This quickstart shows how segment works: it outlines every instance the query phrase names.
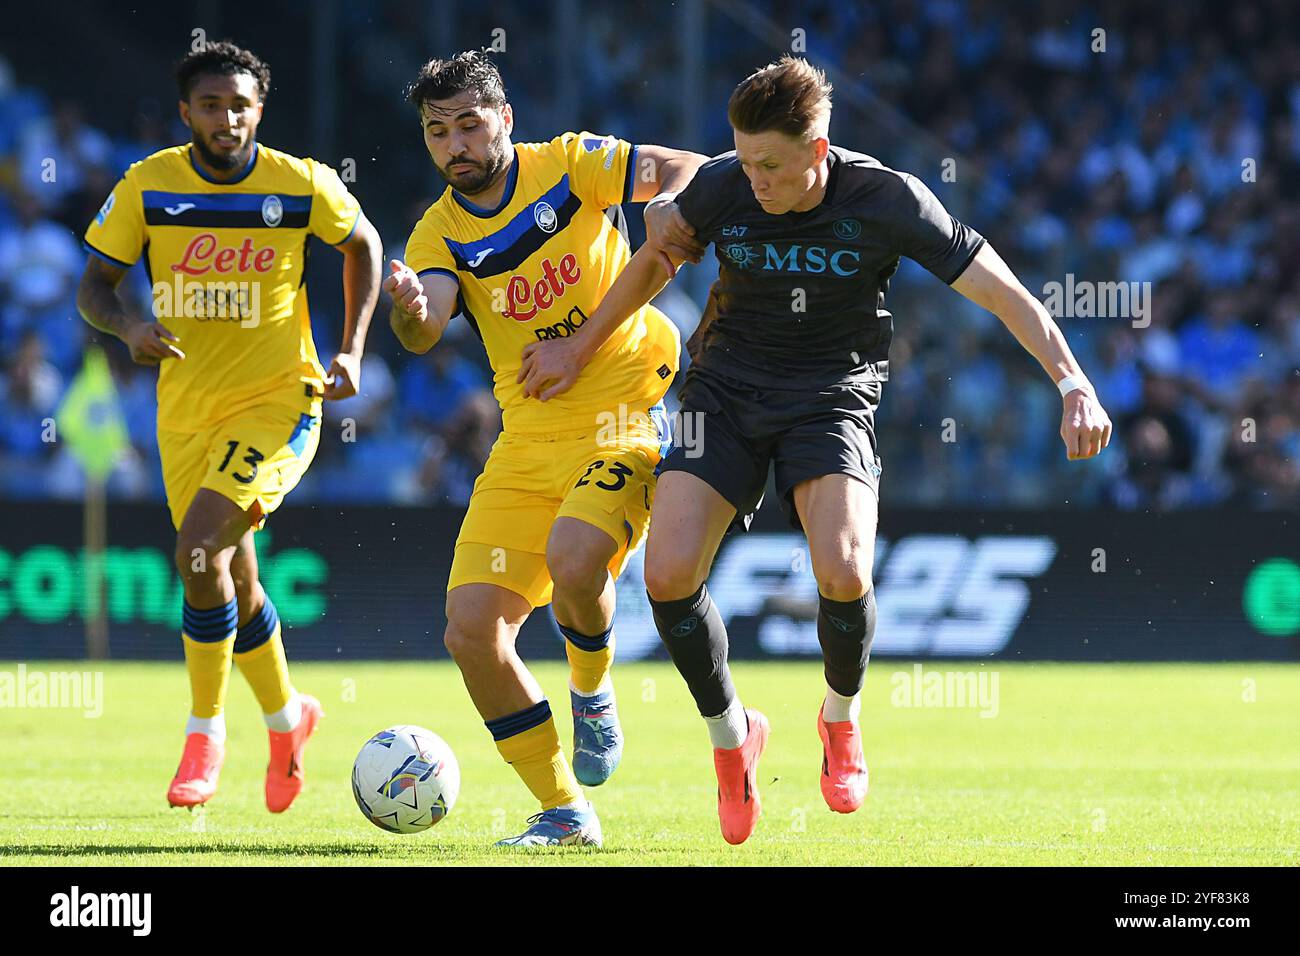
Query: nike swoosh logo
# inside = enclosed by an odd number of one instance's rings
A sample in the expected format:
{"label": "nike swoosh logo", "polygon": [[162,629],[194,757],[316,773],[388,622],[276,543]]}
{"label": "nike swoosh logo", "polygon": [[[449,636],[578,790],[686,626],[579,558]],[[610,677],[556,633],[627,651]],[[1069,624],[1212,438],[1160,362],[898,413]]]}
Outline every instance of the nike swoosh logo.
{"label": "nike swoosh logo", "polygon": [[494,248],[489,247],[489,248],[482,250],[473,260],[468,262],[468,267],[473,268],[479,265],[486,257],[488,255],[495,251]]}
{"label": "nike swoosh logo", "polygon": [[165,206],[164,208],[167,213],[174,216],[190,209],[195,208],[195,204],[186,202],[182,202],[174,206]]}

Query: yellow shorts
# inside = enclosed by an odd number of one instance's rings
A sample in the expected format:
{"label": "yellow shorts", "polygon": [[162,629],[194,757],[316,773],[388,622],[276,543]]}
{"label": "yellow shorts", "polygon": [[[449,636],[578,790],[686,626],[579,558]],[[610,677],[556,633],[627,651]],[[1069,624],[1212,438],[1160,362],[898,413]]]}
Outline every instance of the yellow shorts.
{"label": "yellow shorts", "polygon": [[234,414],[221,422],[186,432],[158,429],[158,439],[165,489],[173,523],[178,530],[199,488],[208,488],[224,496],[250,515],[250,525],[257,530],[303,477],[318,448],[320,429],[320,404],[318,400],[302,408],[272,401]]}
{"label": "yellow shorts", "polygon": [[606,434],[561,433],[543,436],[500,434],[477,481],[455,547],[447,590],[469,583],[492,583],[515,591],[537,607],[551,602],[552,582],[546,563],[546,545],[554,520],[562,516],[577,518],[606,532],[619,547],[608,567],[616,578],[647,532],[656,479],[655,470],[668,443],[668,423],[661,404]]}

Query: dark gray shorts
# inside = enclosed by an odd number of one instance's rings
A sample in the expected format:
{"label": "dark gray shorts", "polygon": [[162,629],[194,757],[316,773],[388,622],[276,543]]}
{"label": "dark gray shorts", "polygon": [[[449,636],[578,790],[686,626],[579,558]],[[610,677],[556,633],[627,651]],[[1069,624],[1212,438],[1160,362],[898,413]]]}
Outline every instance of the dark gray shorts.
{"label": "dark gray shorts", "polygon": [[757,388],[692,365],[680,394],[682,419],[674,424],[674,445],[659,467],[659,472],[682,471],[695,475],[710,485],[736,508],[737,515],[731,530],[747,530],[762,500],[770,467],[775,468],[775,487],[791,525],[802,530],[793,501],[793,489],[803,481],[832,474],[845,474],[864,482],[877,496],[881,469],[874,431],[874,411],[880,401],[882,382],[845,383],[815,390]]}

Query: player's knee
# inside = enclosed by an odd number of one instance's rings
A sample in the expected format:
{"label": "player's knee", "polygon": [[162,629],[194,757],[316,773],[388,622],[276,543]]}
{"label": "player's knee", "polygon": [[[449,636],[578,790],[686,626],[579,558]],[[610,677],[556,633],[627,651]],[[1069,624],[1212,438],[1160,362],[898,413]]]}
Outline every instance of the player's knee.
{"label": "player's knee", "polygon": [[456,661],[461,661],[471,651],[471,642],[468,635],[453,623],[449,621],[444,633],[443,642],[448,654]]}
{"label": "player's knee", "polygon": [[250,594],[256,580],[255,576],[250,575],[246,568],[242,567],[238,562],[232,562],[231,567],[231,575],[236,591],[240,595]]}
{"label": "player's knee", "polygon": [[694,567],[689,567],[679,561],[658,560],[653,561],[647,556],[643,575],[647,592],[654,601],[673,601],[688,597],[699,589],[702,579]]}
{"label": "player's knee", "polygon": [[503,636],[500,628],[482,625],[465,628],[449,621],[443,637],[444,646],[454,661],[461,667],[476,661],[500,659],[502,652]]}
{"label": "player's knee", "polygon": [[187,533],[178,536],[174,558],[176,567],[184,581],[200,580],[223,573],[230,564],[229,558],[214,536]]}
{"label": "player's knee", "polygon": [[834,601],[853,601],[865,594],[872,586],[870,569],[852,558],[829,562],[821,568],[814,568],[820,594]]}
{"label": "player's knee", "polygon": [[608,572],[606,563],[601,559],[601,555],[575,550],[551,549],[547,555],[547,568],[556,590],[565,595],[598,597],[604,589]]}
{"label": "player's knee", "polygon": [[494,656],[499,653],[498,646],[504,638],[505,624],[498,619],[490,619],[469,609],[459,606],[457,602],[449,600],[446,609],[448,623],[444,635],[444,646],[453,659],[460,663],[482,656]]}

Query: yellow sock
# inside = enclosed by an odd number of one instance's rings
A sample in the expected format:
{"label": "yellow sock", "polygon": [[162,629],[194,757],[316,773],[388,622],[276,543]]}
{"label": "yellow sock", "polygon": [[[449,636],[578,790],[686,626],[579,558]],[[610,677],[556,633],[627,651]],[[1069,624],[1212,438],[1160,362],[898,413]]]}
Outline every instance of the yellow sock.
{"label": "yellow sock", "polygon": [[287,706],[294,692],[289,676],[287,660],[281,637],[281,626],[273,604],[268,597],[259,612],[246,624],[239,628],[234,645],[234,660],[251,687],[264,714],[274,714]]}
{"label": "yellow sock", "polygon": [[607,678],[614,660],[614,639],[612,626],[596,636],[587,636],[564,625],[558,626],[565,639],[566,653],[570,666],[571,680],[574,687],[583,694],[593,694]]}
{"label": "yellow sock", "polygon": [[233,599],[226,606],[210,609],[194,609],[186,602],[183,609],[182,641],[192,696],[191,715],[201,718],[214,718],[222,713],[229,680],[237,617],[237,606]]}
{"label": "yellow sock", "polygon": [[570,675],[573,686],[582,694],[592,694],[600,687],[610,673],[614,658],[614,641],[611,635],[608,645],[598,650],[591,651],[581,649],[569,640],[565,642],[567,656],[570,666]]}
{"label": "yellow sock", "polygon": [[[487,722],[488,729],[492,732],[501,755],[515,770],[544,810],[584,800],[580,787],[562,750],[548,702],[544,700],[526,710]],[[528,728],[511,733],[519,725]]]}

